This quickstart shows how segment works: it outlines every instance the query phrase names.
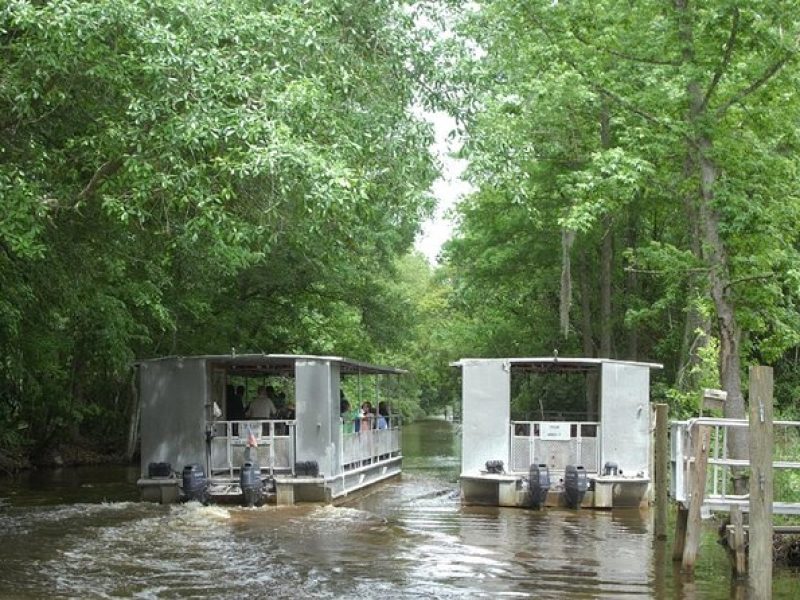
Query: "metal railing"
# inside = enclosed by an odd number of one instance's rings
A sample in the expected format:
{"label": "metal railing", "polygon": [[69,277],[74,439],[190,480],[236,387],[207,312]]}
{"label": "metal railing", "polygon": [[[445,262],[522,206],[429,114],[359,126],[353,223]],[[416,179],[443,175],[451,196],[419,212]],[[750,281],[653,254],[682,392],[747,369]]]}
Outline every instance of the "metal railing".
{"label": "metal railing", "polygon": [[532,421],[510,421],[510,450],[509,471],[514,472],[528,472],[530,465],[544,463],[553,471],[563,471],[568,464],[582,465],[588,473],[597,472],[599,467],[600,437],[600,423],[580,421],[562,422]]}
{"label": "metal railing", "polygon": [[[749,420],[702,417],[685,421],[674,421],[670,423],[671,465],[670,494],[673,499],[684,504],[688,502],[693,492],[689,475],[690,465],[693,461],[692,452],[692,439],[700,426],[710,426],[711,434],[703,505],[712,510],[728,510],[732,504],[747,506],[749,494],[739,495],[734,493],[732,482],[733,469],[749,469],[749,459],[729,458],[727,440],[732,429],[748,429]],[[788,474],[793,470],[800,470],[800,421],[773,421],[774,437],[773,467],[776,471],[773,513],[800,514],[800,482],[800,472],[795,478]],[[781,480],[788,476],[787,490],[781,489]]]}
{"label": "metal railing", "polygon": [[295,420],[246,420],[244,421],[216,421],[208,424],[211,435],[210,444],[210,471],[212,475],[227,475],[233,477],[247,458],[246,450],[250,434],[257,444],[255,454],[261,470],[272,475],[276,473],[291,473],[295,463]]}
{"label": "metal railing", "polygon": [[359,431],[353,431],[351,424],[342,419],[342,463],[343,469],[348,470],[361,467],[382,460],[398,456],[401,451],[401,421],[399,416],[391,416],[385,420],[387,427],[379,429],[375,420],[365,420],[360,424]]}

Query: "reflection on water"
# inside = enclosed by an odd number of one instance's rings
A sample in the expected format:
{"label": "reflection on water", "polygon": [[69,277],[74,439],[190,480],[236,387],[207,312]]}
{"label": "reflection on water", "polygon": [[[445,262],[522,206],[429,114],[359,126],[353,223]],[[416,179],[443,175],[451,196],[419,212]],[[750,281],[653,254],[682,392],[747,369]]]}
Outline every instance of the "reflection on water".
{"label": "reflection on water", "polygon": [[[731,593],[726,557],[709,536],[701,550],[696,580],[689,585],[674,574],[667,543],[654,543],[648,514],[635,511],[540,511],[460,506],[457,488],[458,444],[450,423],[433,421],[413,424],[404,431],[405,474],[339,506],[303,506],[283,508],[204,507],[193,503],[167,507],[124,500],[135,495],[135,471],[106,470],[54,474],[51,487],[40,474],[37,481],[3,482],[0,492],[0,596],[6,598],[72,597],[76,598],[295,597],[336,598],[473,598],[477,597],[590,598],[728,598]],[[796,578],[786,573],[776,577],[776,597],[789,597]]]}

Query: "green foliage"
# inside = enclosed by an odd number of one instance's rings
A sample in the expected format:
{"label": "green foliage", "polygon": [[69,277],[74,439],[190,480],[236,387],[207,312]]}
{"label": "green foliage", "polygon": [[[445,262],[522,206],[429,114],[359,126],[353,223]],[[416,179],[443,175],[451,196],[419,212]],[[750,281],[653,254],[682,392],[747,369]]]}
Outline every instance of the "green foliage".
{"label": "green foliage", "polygon": [[433,203],[428,191],[436,172],[430,155],[431,129],[410,110],[433,59],[420,50],[431,34],[414,28],[415,13],[399,3],[379,1],[262,3],[249,1],[60,0],[44,3],[17,0],[0,5],[0,286],[0,390],[2,445],[14,443],[16,427],[27,425],[38,446],[84,435],[121,440],[130,405],[128,371],[133,359],[172,353],[259,351],[341,353],[372,360],[399,338],[398,330],[388,326],[396,312],[381,313],[384,303],[395,300],[389,276],[396,258],[406,252]]}
{"label": "green foliage", "polygon": [[[676,419],[686,419],[700,415],[700,405],[704,389],[716,389],[720,387],[718,366],[719,358],[719,341],[712,337],[707,339],[705,344],[699,349],[698,354],[699,361],[695,364],[691,365],[684,377],[693,384],[689,386],[678,385],[672,388],[668,387],[663,390],[665,396],[670,406],[670,417]],[[654,393],[659,394],[658,390]]]}
{"label": "green foliage", "polygon": [[[470,316],[471,339],[481,340],[474,352],[486,355],[543,354],[598,354],[608,331],[611,357],[655,359],[667,366],[654,394],[668,398],[680,414],[694,413],[699,386],[718,387],[718,346],[698,343],[710,335],[728,343],[739,335],[717,327],[723,303],[731,308],[744,335],[740,351],[743,363],[785,364],[785,353],[798,346],[797,274],[798,248],[798,103],[796,61],[800,20],[791,2],[711,2],[702,6],[641,2],[635,8],[612,1],[586,3],[492,0],[464,12],[458,26],[464,45],[452,74],[463,91],[461,110],[465,141],[462,156],[471,161],[466,175],[477,190],[458,207],[459,227],[445,254],[454,283],[453,303]],[[559,301],[563,302],[565,287],[572,292],[567,337],[559,336]],[[571,231],[576,238],[568,250],[571,279],[565,275],[561,230]],[[714,178],[699,168],[700,157],[714,164]],[[602,290],[610,289],[611,314],[606,316]],[[610,274],[604,274],[602,258],[610,246]],[[796,388],[794,370],[787,369],[787,387]],[[712,281],[721,281],[722,293],[712,298]],[[712,244],[718,234],[725,259]],[[710,193],[700,195],[701,179]]]}

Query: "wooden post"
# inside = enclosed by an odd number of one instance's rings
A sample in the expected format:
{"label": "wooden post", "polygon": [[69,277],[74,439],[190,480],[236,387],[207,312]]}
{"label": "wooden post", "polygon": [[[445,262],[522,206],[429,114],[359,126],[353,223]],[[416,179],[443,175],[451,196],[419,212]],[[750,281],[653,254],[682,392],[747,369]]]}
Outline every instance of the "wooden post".
{"label": "wooden post", "polygon": [[678,562],[682,561],[685,544],[688,510],[678,503],[676,516],[675,535],[673,546],[673,561]]}
{"label": "wooden post", "polygon": [[662,540],[667,538],[667,516],[668,490],[667,475],[669,467],[668,428],[668,404],[656,404],[656,433],[655,456],[655,488],[656,500],[655,523],[655,533],[656,539]]}
{"label": "wooden post", "polygon": [[734,575],[738,578],[745,576],[747,571],[743,519],[741,507],[735,504],[731,506],[730,515],[732,534],[729,538],[731,541],[730,548],[734,558]]}
{"label": "wooden post", "polygon": [[771,367],[756,366],[750,368],[749,411],[749,443],[751,474],[750,480],[749,539],[750,564],[755,568],[749,570],[750,585],[752,597],[761,600],[771,598],[773,555],[773,533],[772,514],[773,492],[773,372]]}
{"label": "wooden post", "polygon": [[655,540],[653,547],[653,587],[652,591],[654,600],[667,600],[667,564],[673,565],[667,562],[667,546],[665,540]]}
{"label": "wooden post", "polygon": [[694,462],[690,470],[691,494],[688,510],[684,548],[682,559],[682,570],[687,573],[693,573],[700,541],[702,524],[701,519],[701,510],[705,493],[708,453],[709,455],[711,430],[710,426],[697,426],[693,442],[693,452]]}

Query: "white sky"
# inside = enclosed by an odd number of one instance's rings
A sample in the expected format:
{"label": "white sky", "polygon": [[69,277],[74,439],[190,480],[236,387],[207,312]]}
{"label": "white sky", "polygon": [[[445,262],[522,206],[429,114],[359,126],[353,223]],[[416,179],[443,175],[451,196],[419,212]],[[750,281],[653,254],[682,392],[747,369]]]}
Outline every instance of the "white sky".
{"label": "white sky", "polygon": [[431,191],[437,200],[437,205],[433,218],[422,225],[422,231],[418,234],[415,244],[416,249],[425,255],[431,264],[436,264],[442,245],[451,237],[453,225],[450,213],[458,200],[471,191],[471,185],[460,178],[466,166],[466,160],[453,158],[450,154],[458,150],[461,142],[457,139],[449,139],[450,134],[455,128],[455,120],[444,112],[426,113],[421,115],[433,125],[435,141],[430,150],[442,164],[442,176],[433,183]]}

